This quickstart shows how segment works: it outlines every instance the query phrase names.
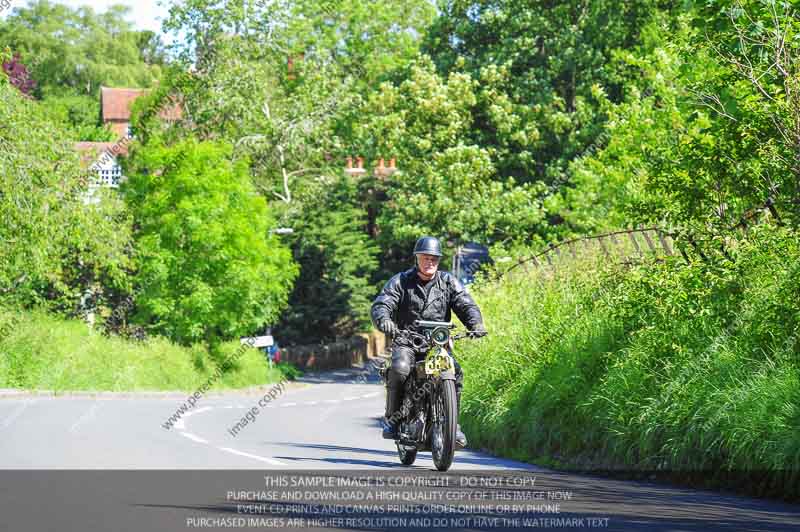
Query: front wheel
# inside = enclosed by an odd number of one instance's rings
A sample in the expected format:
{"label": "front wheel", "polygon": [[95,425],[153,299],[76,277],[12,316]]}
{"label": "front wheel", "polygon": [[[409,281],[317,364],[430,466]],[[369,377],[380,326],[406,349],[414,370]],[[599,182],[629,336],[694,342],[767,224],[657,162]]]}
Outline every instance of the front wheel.
{"label": "front wheel", "polygon": [[443,380],[434,395],[435,413],[435,421],[432,427],[432,452],[434,464],[439,471],[445,471],[449,469],[454,457],[457,422],[457,403],[454,380]]}

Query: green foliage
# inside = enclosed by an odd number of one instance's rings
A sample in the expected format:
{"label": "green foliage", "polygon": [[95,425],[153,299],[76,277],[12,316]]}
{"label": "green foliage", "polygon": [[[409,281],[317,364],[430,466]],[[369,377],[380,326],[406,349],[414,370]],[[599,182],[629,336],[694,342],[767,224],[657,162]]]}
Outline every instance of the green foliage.
{"label": "green foliage", "polygon": [[68,95],[64,96],[51,96],[43,99],[43,106],[47,111],[52,122],[62,124],[69,138],[76,140],[100,142],[116,141],[117,137],[107,125],[98,125],[100,114],[100,105],[98,97],[85,95]]}
{"label": "green foliage", "polygon": [[682,76],[685,64],[681,56],[686,50],[691,29],[686,19],[670,19],[664,15],[643,29],[641,47],[615,54],[616,69],[636,72],[635,80],[624,85],[622,102],[615,103],[611,101],[599,85],[593,88],[601,110],[608,117],[602,132],[581,156],[570,162],[569,169],[571,186],[563,188],[546,200],[547,211],[558,216],[566,223],[558,229],[562,236],[598,232],[636,223],[661,222],[666,212],[674,208],[672,196],[652,187],[658,167],[666,169],[675,159],[679,146],[678,140],[689,136],[689,124],[696,111],[685,98]]}
{"label": "green foliage", "polygon": [[626,86],[626,99],[619,105],[607,100],[603,107],[609,117],[599,148],[571,165],[575,187],[548,201],[548,211],[560,213],[569,224],[569,231],[582,232],[633,223],[655,223],[682,228],[685,234],[725,234],[751,210],[773,201],[782,220],[797,225],[798,171],[797,156],[800,138],[796,136],[800,95],[796,87],[800,74],[797,13],[787,4],[756,2],[713,2],[679,17],[660,17],[645,29],[642,47],[615,55],[618,62],[638,73],[639,80]]}
{"label": "green foliage", "polygon": [[[475,142],[484,147],[495,147],[498,151],[498,167],[501,173],[523,181],[540,180],[559,183],[566,180],[566,165],[595,140],[605,119],[593,96],[594,85],[602,86],[614,101],[618,101],[624,76],[610,60],[615,52],[635,46],[641,29],[665,2],[650,0],[597,0],[586,3],[562,1],[487,1],[447,0],[440,3],[441,14],[426,36],[426,52],[432,55],[441,69],[447,73],[464,69],[477,77],[488,69],[501,68],[508,72],[498,92],[503,96],[500,108],[486,107],[482,116],[475,117]],[[497,113],[514,117],[510,120],[497,121]]]}
{"label": "green foliage", "polygon": [[124,250],[130,238],[129,224],[120,201],[111,196],[97,205],[83,205],[86,182],[68,133],[48,120],[48,114],[40,103],[24,97],[0,75],[0,217],[3,221],[0,227],[0,296],[17,304],[29,305],[39,303],[67,313],[80,312],[79,299],[90,289],[102,304],[105,290],[124,285],[127,280],[125,270],[129,263]]}
{"label": "green foliage", "polygon": [[275,321],[285,306],[297,269],[288,250],[268,233],[274,224],[263,198],[256,195],[247,175],[246,161],[232,162],[232,147],[224,143],[188,139],[174,146],[164,146],[156,140],[134,151],[129,167],[130,181],[123,189],[135,220],[139,270],[137,281],[137,321],[182,344],[205,342],[214,351],[220,341],[240,336]]}
{"label": "green foliage", "polygon": [[83,94],[97,96],[100,85],[131,87],[149,87],[159,76],[159,67],[144,63],[138,46],[142,38],[124,18],[129,14],[130,8],[120,5],[114,6],[100,16],[90,7],[72,8],[44,0],[38,0],[25,7],[16,7],[6,19],[0,22],[0,48],[8,47],[19,53],[37,84],[36,97]]}
{"label": "green foliage", "polygon": [[396,156],[401,170],[385,183],[374,181],[371,186],[386,194],[388,202],[380,206],[378,223],[385,248],[402,242],[405,246],[422,234],[433,234],[456,242],[477,241],[493,244],[527,240],[541,229],[544,217],[539,198],[542,188],[532,185],[517,185],[512,178],[498,175],[492,150],[470,143],[471,117],[478,103],[477,81],[467,74],[452,74],[446,79],[436,73],[429,59],[424,58],[410,67],[408,78],[398,85],[385,83],[369,100],[367,119],[356,127],[358,145],[368,149],[367,156]]}
{"label": "green foliage", "polygon": [[732,253],[736,263],[687,265],[678,259],[626,269],[604,263],[598,258],[561,264],[555,271],[545,268],[476,290],[491,334],[485,341],[462,347],[460,359],[465,372],[464,424],[476,444],[529,460],[545,456],[565,466],[635,470],[720,472],[718,478],[709,473],[708,481],[724,482],[726,471],[767,473],[780,480],[779,485],[728,486],[795,498],[799,496],[796,479],[800,471],[800,380],[797,373],[800,368],[800,248],[794,233],[765,225],[740,240]]}
{"label": "green foliage", "polygon": [[252,49],[260,49],[263,54],[274,55],[285,67],[290,56],[297,67],[305,59],[329,64],[337,70],[336,78],[341,79],[351,76],[362,90],[406,64],[417,52],[421,35],[435,14],[435,7],[427,0],[321,0],[190,0],[170,7],[170,16],[165,22],[165,29],[183,32],[187,38],[175,47],[185,62],[197,62],[203,67],[225,41],[237,41]]}
{"label": "green foliage", "polygon": [[420,36],[432,21],[435,13],[434,5],[426,0],[299,0],[292,3],[292,17],[286,29],[287,38],[293,51],[319,57],[331,57],[343,74],[357,77],[356,81],[361,90],[370,87],[408,64],[417,54],[420,43]]}
{"label": "green foliage", "polygon": [[289,380],[295,380],[304,374],[304,372],[298,369],[293,365],[289,363],[285,362],[280,362],[275,364],[274,363],[274,368],[280,371],[283,377]]}
{"label": "green foliage", "polygon": [[44,101],[50,120],[59,123],[73,140],[92,141],[116,140],[114,134],[100,123],[99,95],[101,86],[148,87],[160,76],[165,60],[159,39],[152,31],[138,32],[125,19],[131,8],[117,5],[99,16],[89,7],[74,9],[44,0],[31,1],[28,6],[16,8],[5,20],[0,20],[0,49],[8,48],[21,56],[22,61],[30,71],[30,76],[36,83],[35,96]]}
{"label": "green foliage", "polygon": [[358,196],[354,186],[345,179],[341,180],[308,198],[300,198],[304,206],[293,222],[294,233],[292,247],[295,261],[302,267],[289,301],[290,307],[275,330],[282,342],[305,343],[351,336],[370,327],[369,309],[374,292],[371,280],[378,267],[378,248],[365,231],[366,219],[365,213],[357,204]]}
{"label": "green foliage", "polygon": [[[157,390],[194,392],[201,384],[205,384],[215,371],[214,359],[200,346],[189,348],[179,346],[163,338],[154,338],[145,342],[127,341],[117,337],[106,337],[90,329],[81,321],[59,319],[41,311],[23,312],[0,309],[0,325],[10,322],[15,324],[12,333],[0,339],[0,388],[16,388],[29,390],[82,391],[150,391]],[[278,382],[285,376],[294,375],[292,371],[279,365],[270,370],[262,351],[248,348],[220,378],[212,383],[212,390],[222,390]],[[230,356],[241,346],[237,340],[219,346],[224,357]]]}

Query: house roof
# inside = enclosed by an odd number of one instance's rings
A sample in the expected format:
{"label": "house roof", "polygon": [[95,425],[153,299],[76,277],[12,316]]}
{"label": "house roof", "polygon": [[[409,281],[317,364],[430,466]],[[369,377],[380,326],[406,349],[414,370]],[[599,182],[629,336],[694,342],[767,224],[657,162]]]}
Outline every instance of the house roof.
{"label": "house roof", "polygon": [[101,87],[101,111],[103,121],[116,120],[129,120],[131,113],[131,107],[134,100],[147,92],[145,89],[111,88],[105,87]]}
{"label": "house roof", "polygon": [[[104,152],[108,152],[113,158],[118,154],[127,155],[129,142],[125,138],[117,142],[89,142],[83,141],[74,143],[74,149],[80,154],[81,166],[88,166],[99,159]],[[116,152],[114,149],[116,145]]]}
{"label": "house roof", "polygon": [[[101,87],[101,111],[103,123],[115,120],[130,121],[132,103],[139,97],[149,92],[149,89],[127,88],[119,88]],[[175,120],[182,117],[182,110],[180,106],[176,101],[171,104],[163,105],[159,113],[160,117],[167,120]]]}

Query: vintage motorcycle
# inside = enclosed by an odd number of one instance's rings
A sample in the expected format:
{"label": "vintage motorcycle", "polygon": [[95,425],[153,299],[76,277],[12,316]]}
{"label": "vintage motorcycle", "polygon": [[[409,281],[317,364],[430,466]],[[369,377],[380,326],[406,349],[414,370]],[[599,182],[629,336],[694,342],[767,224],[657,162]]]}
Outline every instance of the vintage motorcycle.
{"label": "vintage motorcycle", "polygon": [[[399,331],[398,336],[407,339],[416,351],[414,366],[405,382],[403,402],[401,408],[396,443],[401,463],[405,465],[413,464],[419,451],[431,451],[435,466],[440,471],[446,471],[451,466],[456,448],[456,432],[458,419],[454,361],[448,349],[452,350],[454,341],[467,337],[468,333],[451,336],[450,330],[456,326],[446,322],[415,320],[412,328]],[[380,369],[381,376],[386,383],[389,364]]]}

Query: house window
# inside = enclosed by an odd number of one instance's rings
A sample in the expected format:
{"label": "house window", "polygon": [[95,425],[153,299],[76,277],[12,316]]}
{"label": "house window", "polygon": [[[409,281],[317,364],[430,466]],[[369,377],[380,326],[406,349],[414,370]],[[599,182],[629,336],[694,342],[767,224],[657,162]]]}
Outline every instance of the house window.
{"label": "house window", "polygon": [[132,126],[128,123],[126,126],[126,137],[129,138],[133,138]]}
{"label": "house window", "polygon": [[99,185],[107,187],[118,188],[122,174],[120,164],[115,163],[108,168],[103,168],[99,170]]}

